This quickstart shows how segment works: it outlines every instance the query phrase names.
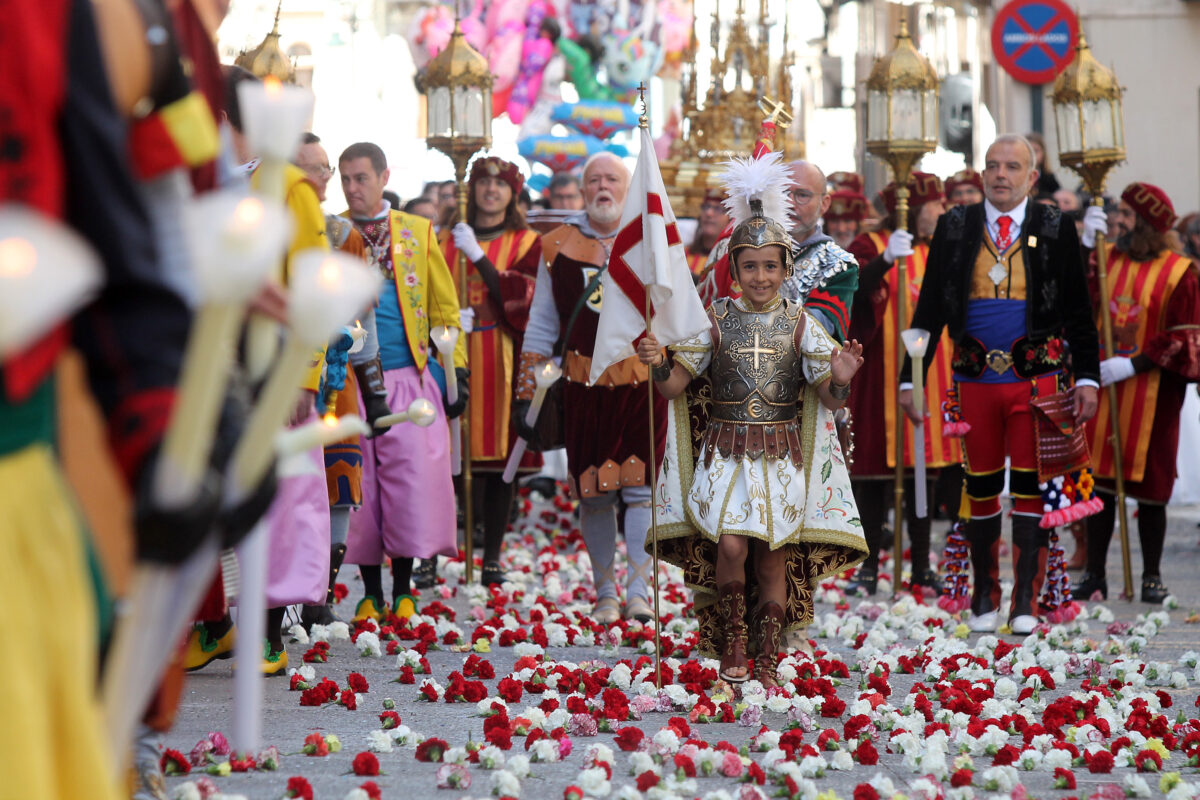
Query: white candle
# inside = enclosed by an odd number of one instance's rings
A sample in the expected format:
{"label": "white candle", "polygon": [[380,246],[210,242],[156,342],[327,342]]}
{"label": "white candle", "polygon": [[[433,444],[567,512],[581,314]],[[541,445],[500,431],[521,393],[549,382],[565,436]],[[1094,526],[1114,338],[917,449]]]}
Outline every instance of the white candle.
{"label": "white candle", "polygon": [[[930,339],[930,332],[923,329],[911,328],[901,332],[902,341],[913,363],[912,374],[913,385],[912,396],[914,409],[919,419],[923,420],[924,412],[924,380],[923,361]],[[914,499],[916,516],[921,519],[927,516],[925,430],[923,422],[913,423],[913,439],[915,495]],[[897,432],[904,421],[897,419]],[[913,564],[914,574],[919,566]]]}
{"label": "white candle", "polygon": [[[446,399],[448,404],[454,404],[458,398],[457,377],[454,366],[454,353],[460,331],[457,327],[436,326],[431,331],[431,335],[439,354],[446,378]],[[457,476],[463,471],[461,421],[458,417],[450,421],[451,453],[451,474]]]}
{"label": "white candle", "polygon": [[276,451],[281,459],[311,450],[317,447],[324,447],[355,435],[364,435],[369,433],[369,429],[359,416],[353,414],[340,417],[330,413],[320,419],[293,429],[282,431],[276,436]]}
{"label": "white candle", "polygon": [[299,146],[301,136],[311,117],[315,99],[313,93],[306,88],[284,84],[274,77],[268,77],[263,82],[243,81],[237,87],[244,132],[250,152],[266,161],[273,160],[286,163],[293,158]]}
{"label": "white candle", "polygon": [[20,353],[33,342],[47,333],[95,294],[102,282],[99,261],[89,245],[70,229],[49,218],[22,207],[10,205],[0,208],[0,357],[6,358]]}
{"label": "white candle", "polygon": [[410,422],[420,427],[429,427],[436,418],[436,410],[432,402],[424,398],[417,398],[411,403],[406,411],[387,415],[376,420],[374,426],[384,428],[406,422]]}
{"label": "white candle", "polygon": [[162,457],[158,460],[155,477],[155,491],[158,500],[169,508],[185,505],[194,498],[205,475],[224,393],[235,356],[237,330],[247,304],[282,251],[288,225],[283,208],[265,203],[261,199],[230,192],[216,192],[193,201],[186,211],[184,225],[201,306],[191,330],[181,370],[176,405],[163,442]]}
{"label": "white candle", "polygon": [[330,335],[376,294],[381,278],[362,262],[348,255],[314,250],[302,253],[294,259],[289,305],[290,337],[284,350],[260,395],[231,461],[232,501],[236,503],[258,484],[270,463],[276,437],[294,406],[301,382],[308,368],[313,350],[325,343]]}
{"label": "white candle", "polygon": [[[527,426],[532,427],[536,424],[548,390],[562,375],[562,369],[552,360],[546,362],[535,374],[536,389],[529,408],[525,416],[525,422]],[[506,483],[511,483],[515,478],[517,470],[527,448],[527,442],[524,437],[518,437],[509,456],[502,478]]]}

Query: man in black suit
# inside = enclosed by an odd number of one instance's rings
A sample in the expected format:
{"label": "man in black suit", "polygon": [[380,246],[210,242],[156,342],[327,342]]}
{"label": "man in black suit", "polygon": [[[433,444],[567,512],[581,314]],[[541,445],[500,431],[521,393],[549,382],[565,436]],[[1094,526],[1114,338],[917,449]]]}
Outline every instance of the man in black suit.
{"label": "man in black suit", "polygon": [[[1029,190],[1038,177],[1031,145],[1022,136],[1002,135],[988,148],[983,176],[985,201],[976,205],[954,207],[941,218],[936,229],[912,326],[929,330],[934,349],[945,325],[956,346],[952,363],[959,391],[963,420],[972,427],[964,437],[970,517],[967,529],[974,574],[970,627],[976,631],[996,631],[1000,598],[998,551],[1002,520],[999,496],[1004,488],[1006,455],[1010,461],[1009,487],[1013,502],[1014,585],[1009,616],[1012,633],[1029,634],[1037,624],[1039,590],[1044,574],[1049,532],[1039,526],[1043,510],[1031,398],[1068,389],[1074,377],[1074,417],[1078,425],[1096,414],[1099,373],[1097,335],[1074,222],[1054,207],[1029,203]],[[901,406],[915,419],[911,389],[911,363],[906,360],[901,375]],[[937,406],[942,398],[932,398],[924,407]]]}

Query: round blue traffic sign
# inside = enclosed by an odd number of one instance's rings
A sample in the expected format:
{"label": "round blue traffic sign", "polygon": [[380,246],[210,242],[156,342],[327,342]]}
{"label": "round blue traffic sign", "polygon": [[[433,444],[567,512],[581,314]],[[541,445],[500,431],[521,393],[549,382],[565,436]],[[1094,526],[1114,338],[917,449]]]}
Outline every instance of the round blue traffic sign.
{"label": "round blue traffic sign", "polygon": [[1006,71],[1019,81],[1030,84],[1043,84],[1051,82],[1073,60],[1078,34],[1078,20],[1073,10],[1060,0],[1012,0],[997,13],[992,29],[992,43],[996,60]]}

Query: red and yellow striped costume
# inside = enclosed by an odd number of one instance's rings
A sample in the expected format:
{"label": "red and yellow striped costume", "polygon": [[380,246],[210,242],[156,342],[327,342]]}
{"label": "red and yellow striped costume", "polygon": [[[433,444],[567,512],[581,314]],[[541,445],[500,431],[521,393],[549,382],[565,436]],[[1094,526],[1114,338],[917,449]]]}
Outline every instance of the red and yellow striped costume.
{"label": "red and yellow striped costume", "polygon": [[[895,396],[897,389],[897,348],[898,344],[897,305],[898,270],[893,266],[887,270],[875,291],[868,297],[856,296],[849,335],[864,344],[864,365],[855,378],[849,402],[856,432],[855,458],[852,473],[856,477],[892,477],[895,464]],[[926,379],[926,407],[930,413],[924,428],[927,467],[936,468],[960,463],[962,456],[960,440],[943,436],[940,405],[953,381],[953,373],[950,365],[953,346],[944,330]],[[924,276],[929,247],[926,243],[913,242],[914,253],[906,261],[907,313],[911,320]],[[882,254],[887,244],[888,231],[863,233],[852,243],[850,250],[863,268]],[[910,422],[905,439],[905,466],[913,466],[913,430]]]}
{"label": "red and yellow striped costume", "polygon": [[[1154,366],[1116,384],[1126,486],[1130,496],[1153,502],[1166,502],[1173,488],[1179,429],[1179,416],[1187,381],[1200,378],[1200,302],[1196,269],[1188,259],[1166,250],[1152,260],[1138,263],[1109,245],[1108,284],[1116,354],[1108,354],[1101,345],[1102,359],[1113,355],[1148,361]],[[1115,475],[1112,446],[1109,437],[1109,392],[1101,391],[1099,413],[1087,425],[1095,473],[1099,479],[1112,479]]]}
{"label": "red and yellow striped costume", "polygon": [[[541,249],[540,237],[532,229],[502,231],[492,239],[477,231],[480,246],[499,274],[502,298],[493,298],[475,266],[468,265],[466,305],[475,311],[474,329],[468,340],[470,376],[470,452],[474,470],[503,470],[515,434],[510,424],[517,354],[528,317]],[[461,267],[454,241],[448,231],[442,234],[440,242],[457,286]],[[522,461],[522,469],[540,467],[540,456],[530,452]]]}

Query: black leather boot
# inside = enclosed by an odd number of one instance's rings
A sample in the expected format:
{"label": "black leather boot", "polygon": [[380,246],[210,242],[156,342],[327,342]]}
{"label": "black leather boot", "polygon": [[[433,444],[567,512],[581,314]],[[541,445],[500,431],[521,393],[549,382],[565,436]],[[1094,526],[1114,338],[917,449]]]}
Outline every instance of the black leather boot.
{"label": "black leather boot", "polygon": [[1013,544],[1016,551],[1014,585],[1009,620],[1015,634],[1029,634],[1036,623],[1036,596],[1041,583],[1041,556],[1043,548],[1049,547],[1049,531],[1040,528],[1037,517],[1013,515]]}
{"label": "black leather boot", "polygon": [[1000,538],[1002,519],[1000,514],[983,519],[971,519],[966,526],[966,535],[969,543],[973,575],[973,590],[971,608],[972,613],[977,616],[998,610],[994,594],[997,594],[996,574],[999,568],[996,562],[996,548]]}
{"label": "black leather boot", "polygon": [[358,380],[367,418],[366,421],[371,430],[367,438],[383,433],[387,428],[375,428],[375,420],[388,415],[392,413],[387,400],[387,393],[383,378],[383,369],[381,359],[377,356],[370,361],[353,365]]}
{"label": "black leather boot", "polygon": [[300,621],[306,632],[310,632],[313,624],[328,625],[340,620],[333,612],[332,607],[335,598],[334,589],[338,575],[348,547],[343,543],[332,545],[330,553],[330,574],[326,602],[322,605],[305,605],[302,610]]}

